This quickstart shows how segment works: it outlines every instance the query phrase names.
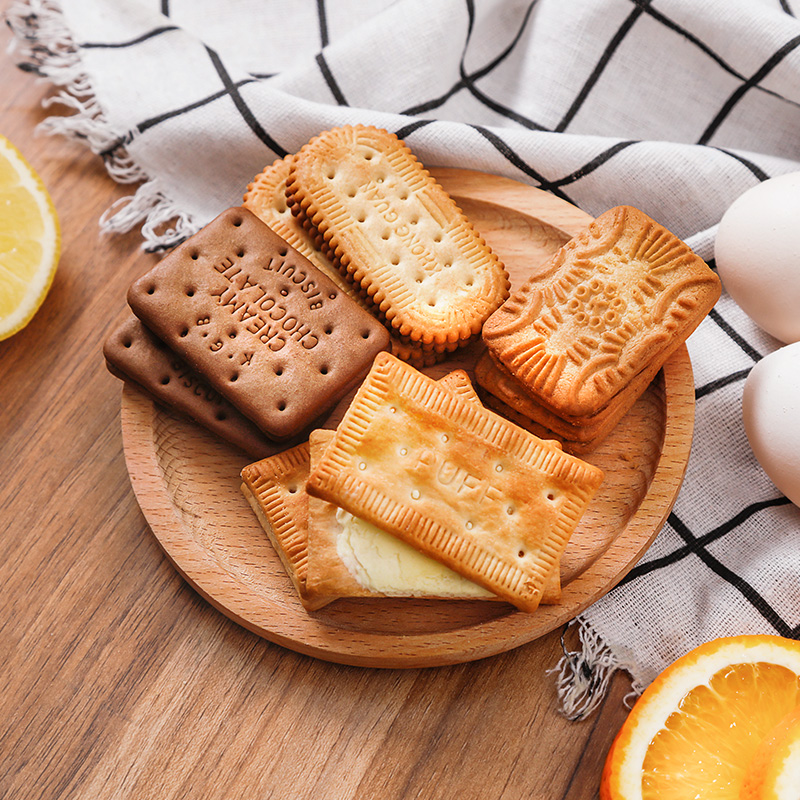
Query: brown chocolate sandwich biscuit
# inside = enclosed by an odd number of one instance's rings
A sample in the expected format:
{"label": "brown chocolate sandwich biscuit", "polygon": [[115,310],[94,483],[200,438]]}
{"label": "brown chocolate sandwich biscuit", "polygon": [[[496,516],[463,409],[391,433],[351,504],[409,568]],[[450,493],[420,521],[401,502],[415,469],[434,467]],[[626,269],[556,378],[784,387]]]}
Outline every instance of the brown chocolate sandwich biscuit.
{"label": "brown chocolate sandwich biscuit", "polygon": [[454,395],[426,376],[384,352],[377,357],[307,485],[307,491],[396,536],[525,611],[533,611],[540,603],[546,586],[571,535],[602,479],[602,472],[493,413]]}
{"label": "brown chocolate sandwich biscuit", "polygon": [[312,139],[293,159],[286,192],[293,210],[315,232],[332,261],[366,292],[398,336],[439,353],[466,343],[479,333],[484,320],[506,299],[509,283],[505,268],[444,190],[396,136],[376,127],[348,126],[327,131]]}
{"label": "brown chocolate sandwich biscuit", "polygon": [[264,458],[286,447],[270,440],[249,420],[245,417],[151,332],[135,316],[131,315],[108,336],[104,344],[103,351],[109,371],[117,377],[132,383],[144,393],[179,413],[194,420],[202,426],[256,458]]}
{"label": "brown chocolate sandwich biscuit", "polygon": [[143,323],[208,380],[211,385],[270,437],[279,440],[294,436],[331,408],[363,376],[376,354],[388,347],[388,333],[383,326],[342,292],[337,286],[247,209],[232,207],[176,249],[130,287],[127,300]]}
{"label": "brown chocolate sandwich biscuit", "polygon": [[482,335],[494,359],[513,375],[539,403],[560,416],[587,417],[598,413],[646,368],[659,368],[699,324],[720,296],[720,281],[710,268],[682,241],[639,210],[622,205],[601,215],[584,231],[561,248],[543,270],[516,292],[486,322]]}

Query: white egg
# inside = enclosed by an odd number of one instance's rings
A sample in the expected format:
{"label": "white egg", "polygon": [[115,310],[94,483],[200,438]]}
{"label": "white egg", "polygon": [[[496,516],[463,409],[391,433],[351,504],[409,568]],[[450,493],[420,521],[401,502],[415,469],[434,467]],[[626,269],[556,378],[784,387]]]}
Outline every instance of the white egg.
{"label": "white egg", "polygon": [[745,383],[742,402],[742,411],[745,430],[753,452],[765,472],[779,490],[796,505],[800,506],[800,342],[781,348],[760,360],[751,371]]}
{"label": "white egg", "polygon": [[718,273],[727,291],[759,327],[785,343],[800,342],[800,171],[767,180],[747,191],[734,201],[721,220],[716,238],[715,255]]}

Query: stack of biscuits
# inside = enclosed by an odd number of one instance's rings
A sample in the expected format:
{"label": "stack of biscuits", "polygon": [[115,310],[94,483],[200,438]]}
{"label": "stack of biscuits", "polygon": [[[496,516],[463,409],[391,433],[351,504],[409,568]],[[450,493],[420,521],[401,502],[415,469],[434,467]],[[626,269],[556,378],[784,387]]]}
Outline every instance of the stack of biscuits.
{"label": "stack of biscuits", "polygon": [[527,612],[533,612],[541,603],[555,603],[560,597],[559,557],[602,480],[601,470],[566,453],[554,442],[542,440],[482,406],[465,372],[457,370],[436,381],[388,353],[380,353],[335,431],[312,431],[309,442],[243,468],[242,489],[279,554],[304,606],[313,611],[340,597],[408,597],[504,600]]}
{"label": "stack of biscuits", "polygon": [[[684,244],[635,209],[614,209],[558,252],[545,272],[511,296],[505,267],[442,188],[397,137],[375,127],[349,126],[321,133],[297,152],[266,167],[247,188],[242,206],[227,210],[131,286],[127,299],[134,315],[105,342],[109,369],[259,458],[241,471],[242,491],[270,538],[305,608],[313,611],[340,597],[412,597],[504,600],[527,612],[560,599],[560,556],[602,480],[602,471],[578,457],[608,434],[708,310],[720,292],[715,276]],[[420,371],[483,338],[474,372],[483,393],[479,398],[466,371],[456,369],[437,381]],[[325,429],[326,414],[354,388],[356,393],[335,429]]]}
{"label": "stack of biscuits", "polygon": [[108,337],[103,351],[110,370],[132,382],[163,403],[187,415],[259,458],[279,451],[327,412],[364,377],[376,354],[388,347],[388,334],[384,326],[352,300],[341,289],[248,210],[239,206],[225,211],[129,287],[127,301],[134,315]]}
{"label": "stack of biscuits", "polygon": [[521,287],[486,321],[481,335],[488,349],[476,366],[476,377],[490,406],[534,432],[555,434],[569,452],[585,453],[597,447],[645,391],[668,358],[679,348],[719,299],[721,287],[718,277],[684,242],[636,208],[621,206],[602,214],[587,229],[563,246],[540,272]]}
{"label": "stack of biscuits", "polygon": [[442,187],[429,174],[404,143],[388,132],[374,127],[350,126],[321,133],[295,154],[268,167],[250,185],[243,204],[310,259],[364,307],[384,322],[391,333],[392,353],[416,366],[430,365],[477,337],[487,316],[508,296],[509,282],[505,268]]}

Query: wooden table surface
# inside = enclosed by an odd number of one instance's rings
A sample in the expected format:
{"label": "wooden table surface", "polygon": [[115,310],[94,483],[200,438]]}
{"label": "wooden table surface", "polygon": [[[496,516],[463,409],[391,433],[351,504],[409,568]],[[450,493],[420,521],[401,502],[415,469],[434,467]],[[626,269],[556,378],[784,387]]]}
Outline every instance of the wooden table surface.
{"label": "wooden table surface", "polygon": [[546,674],[561,656],[560,631],[506,654],[459,666],[408,670],[374,670],[334,665],[287,651],[252,634],[215,610],[184,582],[162,553],[136,502],[125,467],[120,430],[120,383],[106,371],[100,349],[106,334],[122,319],[127,285],[157,260],[142,251],[140,235],[105,236],[99,230],[99,216],[116,200],[132,191],[110,180],[99,158],[75,143],[34,133],[50,86],[15,68],[15,55],[4,52],[10,36],[4,28],[0,43],[0,131],[18,146],[49,187],[62,224],[63,252],[55,282],[45,303],[25,330],[0,344],[0,795],[9,800],[88,798],[204,798],[268,798],[501,800],[594,798],[609,743],[627,713],[622,701],[630,681],[618,673],[603,706],[586,721],[571,723],[558,714],[554,676]]}

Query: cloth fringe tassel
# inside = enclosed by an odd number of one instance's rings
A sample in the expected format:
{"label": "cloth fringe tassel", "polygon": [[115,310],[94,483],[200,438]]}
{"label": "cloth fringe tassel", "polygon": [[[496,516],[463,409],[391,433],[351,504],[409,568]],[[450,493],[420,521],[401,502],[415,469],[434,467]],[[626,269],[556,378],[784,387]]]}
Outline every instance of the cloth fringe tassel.
{"label": "cloth fringe tassel", "polygon": [[110,176],[120,184],[141,183],[134,195],[117,200],[101,217],[100,226],[103,232],[126,233],[141,223],[145,242],[144,249],[151,252],[160,251],[173,247],[196,232],[196,227],[188,216],[175,207],[160,189],[156,180],[151,178],[134,162],[127,149],[127,136],[113,130],[96,98],[76,45],[63,17],[60,7],[54,0],[21,0],[12,4],[6,12],[6,22],[14,34],[10,51],[18,50],[25,60],[18,64],[19,68],[46,79],[60,90],[42,102],[44,107],[58,106],[74,113],[69,115],[48,117],[37,128],[44,133],[63,136],[86,146],[102,158]]}
{"label": "cloth fringe tassel", "polygon": [[[614,673],[623,666],[605,643],[586,622],[578,618],[566,626],[561,638],[562,649],[564,654],[557,664],[548,674],[557,674],[556,687],[560,705],[560,712],[571,721],[577,721],[585,719],[601,704],[607,693],[610,681]],[[568,650],[565,641],[567,632],[572,625],[578,625],[580,650]],[[637,695],[639,691],[635,688],[626,699],[626,703]]]}

